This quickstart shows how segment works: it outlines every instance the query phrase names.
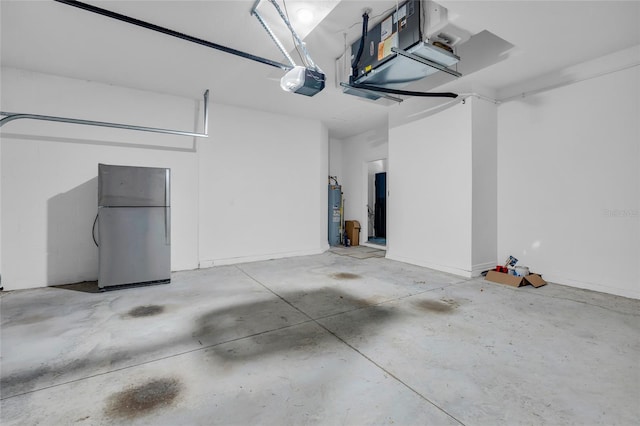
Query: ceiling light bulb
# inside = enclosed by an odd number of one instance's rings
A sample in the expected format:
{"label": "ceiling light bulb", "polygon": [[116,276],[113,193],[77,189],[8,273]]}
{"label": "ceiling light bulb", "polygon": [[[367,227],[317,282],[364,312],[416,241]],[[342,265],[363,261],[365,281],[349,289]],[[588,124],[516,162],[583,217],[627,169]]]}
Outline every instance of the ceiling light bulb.
{"label": "ceiling light bulb", "polygon": [[298,89],[304,85],[305,77],[305,67],[301,66],[296,66],[291,70],[286,73],[281,79],[281,88],[286,91],[294,92]]}
{"label": "ceiling light bulb", "polygon": [[304,8],[297,10],[297,17],[301,23],[306,24],[312,22],[314,18],[314,14],[308,9]]}

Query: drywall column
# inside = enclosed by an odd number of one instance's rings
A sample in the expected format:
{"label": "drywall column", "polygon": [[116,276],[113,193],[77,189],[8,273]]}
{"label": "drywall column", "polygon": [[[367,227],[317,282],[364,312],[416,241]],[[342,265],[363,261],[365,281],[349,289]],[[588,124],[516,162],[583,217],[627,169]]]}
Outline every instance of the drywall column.
{"label": "drywall column", "polygon": [[497,125],[495,105],[475,98],[468,98],[464,104],[459,103],[434,115],[390,129],[389,149],[388,248],[387,258],[393,259],[469,277],[475,276],[495,265],[497,239],[496,232],[496,131]]}
{"label": "drywall column", "polygon": [[466,100],[471,103],[472,115],[472,245],[472,275],[476,276],[483,272],[496,266],[497,241],[497,107],[494,103],[473,97]]}
{"label": "drywall column", "polygon": [[472,105],[468,103],[458,104],[436,115],[389,129],[389,195],[387,203],[388,218],[387,233],[389,237],[387,254],[388,258],[466,276],[471,275],[472,229],[471,225],[472,209]]}
{"label": "drywall column", "polygon": [[3,263],[2,248],[2,169],[1,164],[2,166],[2,159],[1,134],[0,136],[0,288],[3,287],[2,280]]}

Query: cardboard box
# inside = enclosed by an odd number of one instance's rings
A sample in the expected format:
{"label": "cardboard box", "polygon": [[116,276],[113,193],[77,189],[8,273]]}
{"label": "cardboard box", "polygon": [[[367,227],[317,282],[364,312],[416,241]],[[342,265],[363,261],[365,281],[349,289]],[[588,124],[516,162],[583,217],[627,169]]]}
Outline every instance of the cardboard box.
{"label": "cardboard box", "polygon": [[350,221],[345,221],[345,228],[347,236],[351,242],[351,246],[359,246],[359,235],[361,227],[359,222],[355,220]]}
{"label": "cardboard box", "polygon": [[539,274],[531,274],[527,276],[516,276],[508,274],[495,271],[492,270],[487,273],[485,280],[515,287],[518,287],[526,285],[531,285],[537,288],[543,286],[547,284],[542,278]]}

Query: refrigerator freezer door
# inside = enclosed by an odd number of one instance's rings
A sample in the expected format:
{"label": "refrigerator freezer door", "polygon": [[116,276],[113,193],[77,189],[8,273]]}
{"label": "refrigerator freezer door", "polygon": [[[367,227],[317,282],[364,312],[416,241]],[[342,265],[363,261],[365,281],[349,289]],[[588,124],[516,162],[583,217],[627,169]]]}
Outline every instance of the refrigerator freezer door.
{"label": "refrigerator freezer door", "polygon": [[150,207],[159,207],[170,206],[170,170],[165,168],[119,166],[99,164],[98,206],[121,207],[141,206]]}
{"label": "refrigerator freezer door", "polygon": [[157,282],[170,282],[170,207],[119,207],[117,208],[99,208],[99,277],[98,284],[99,288],[120,285]]}

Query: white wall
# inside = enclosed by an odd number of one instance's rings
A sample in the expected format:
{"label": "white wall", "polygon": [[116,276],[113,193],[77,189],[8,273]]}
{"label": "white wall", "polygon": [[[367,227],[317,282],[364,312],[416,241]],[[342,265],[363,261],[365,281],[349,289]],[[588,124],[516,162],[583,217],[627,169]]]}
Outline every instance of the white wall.
{"label": "white wall", "polygon": [[368,162],[388,158],[388,131],[386,125],[384,128],[374,129],[368,132],[342,140],[342,164],[343,178],[341,183],[345,201],[345,220],[359,220],[361,227],[360,241],[364,240],[368,231],[368,220],[367,207],[368,197],[367,193],[368,181]]}
{"label": "white wall", "polygon": [[318,253],[328,248],[327,235],[327,202],[328,137],[326,128],[318,121],[297,119],[255,111],[250,113],[245,109],[218,105],[214,105],[211,111],[212,143],[199,143],[200,171],[200,265],[206,266],[295,255]]}
{"label": "white wall", "polygon": [[333,138],[330,138],[328,147],[329,151],[328,175],[336,177],[339,183],[342,183],[343,174],[342,159],[342,140]]}
{"label": "white wall", "polygon": [[542,273],[548,281],[632,297],[640,298],[640,121],[640,70],[638,66],[503,104],[498,109],[499,136],[498,151],[498,259],[513,255],[533,270]]}
{"label": "white wall", "polygon": [[[25,288],[97,279],[98,251],[91,238],[92,224],[97,211],[97,163],[168,167],[172,169],[172,270],[197,267],[197,161],[192,138],[59,123],[21,120],[3,125],[1,142],[2,162],[2,265],[4,289]],[[2,68],[2,108],[12,111],[189,130],[193,129],[197,113],[196,102],[192,100],[12,69]]]}
{"label": "white wall", "polygon": [[458,104],[436,115],[390,129],[389,137],[389,157],[387,214],[388,258],[463,275],[471,275],[472,189],[472,106],[470,101],[465,104]]}
{"label": "white wall", "polygon": [[[319,122],[293,120],[249,110],[243,110],[211,104],[210,137],[196,142],[193,138],[59,123],[19,120],[3,126],[0,140],[2,213],[0,226],[2,282],[6,290],[34,287],[97,279],[97,250],[91,238],[91,228],[97,209],[97,163],[171,167],[172,173],[172,270],[194,269],[204,259],[251,260],[257,257],[276,257],[285,253],[320,252],[326,244],[326,200],[327,132]],[[2,68],[2,110],[89,119],[193,131],[200,120],[200,101],[7,68]],[[273,198],[266,196],[267,183],[281,194]],[[293,184],[295,191],[286,191],[293,175],[302,182]],[[231,202],[236,202],[236,216],[227,215]],[[276,226],[264,225],[265,212],[278,212],[266,217]],[[221,245],[229,248],[228,255],[220,251]],[[297,140],[286,140],[291,133]]]}

